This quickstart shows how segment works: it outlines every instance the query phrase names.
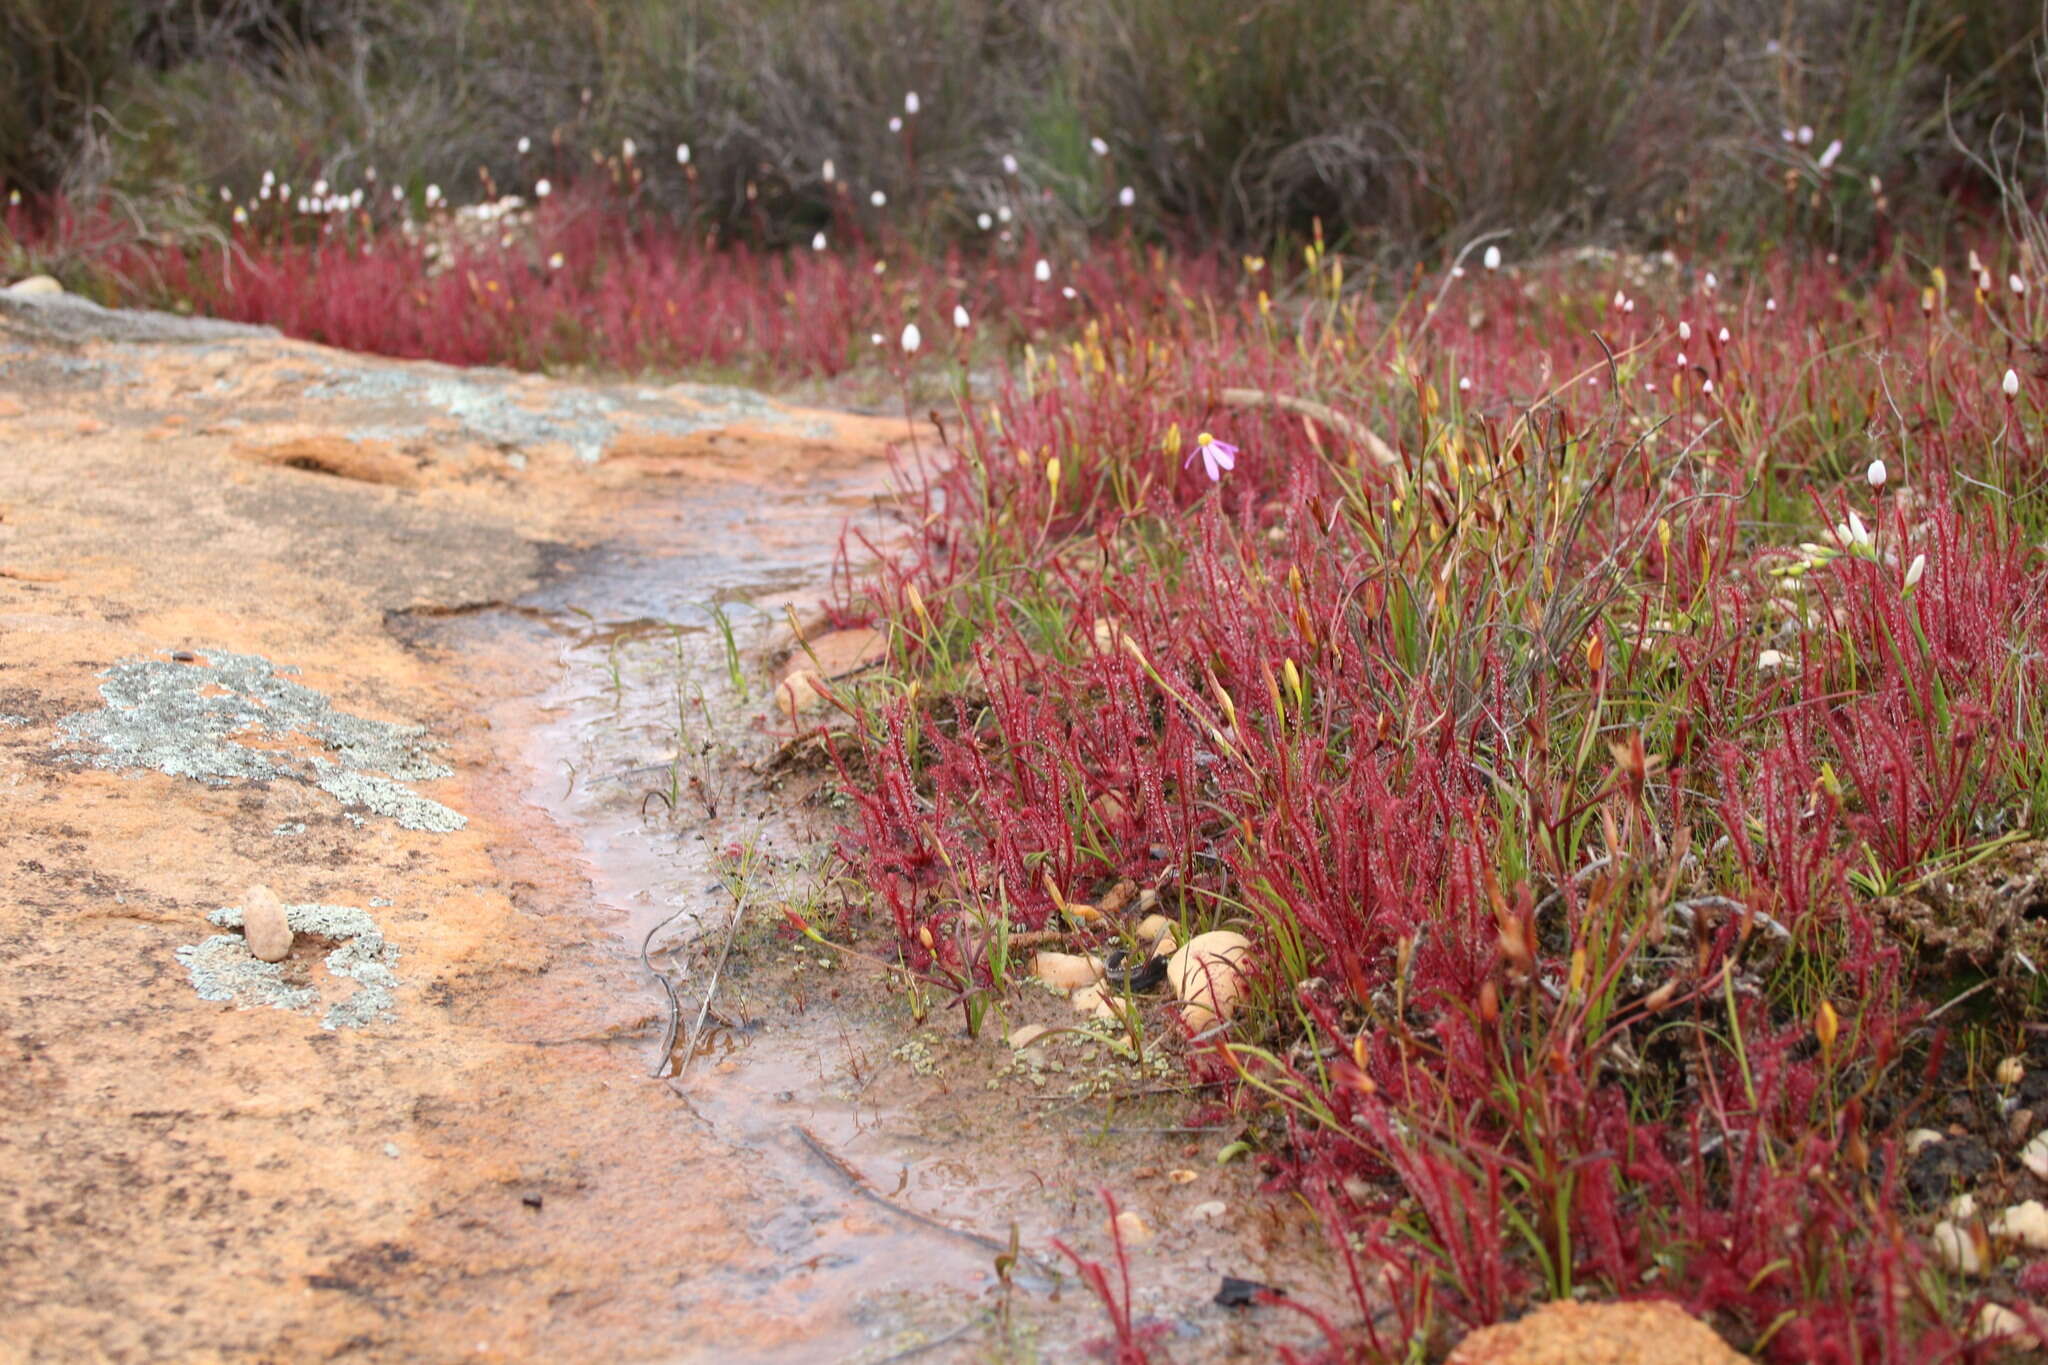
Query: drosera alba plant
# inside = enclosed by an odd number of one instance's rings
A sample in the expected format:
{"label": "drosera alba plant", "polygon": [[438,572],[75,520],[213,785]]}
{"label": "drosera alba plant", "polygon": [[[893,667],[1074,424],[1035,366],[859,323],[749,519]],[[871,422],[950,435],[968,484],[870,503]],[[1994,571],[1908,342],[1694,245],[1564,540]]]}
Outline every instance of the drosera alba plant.
{"label": "drosera alba plant", "polygon": [[1241,928],[1259,948],[1252,1009],[1177,1044],[1193,1076],[1258,1136],[1277,1175],[1322,1213],[1355,1276],[1344,1351],[1405,1360],[1548,1297],[1674,1297],[1744,1349],[1778,1360],[1916,1360],[1963,1352],[1982,1297],[1951,1284],[1899,1175],[1953,1021],[1937,1011],[1962,986],[1929,969],[1887,905],[2038,827],[2048,588],[2038,441],[2020,440],[2002,377],[2022,293],[1953,292],[1898,261],[1861,278],[1798,256],[1763,260],[1736,285],[1701,270],[1647,283],[1558,268],[1492,269],[1371,297],[1342,287],[1339,262],[1312,248],[1287,291],[1100,318],[949,418],[944,457],[916,469],[914,535],[837,605],[902,625],[915,687],[879,703],[846,778],[856,806],[842,846],[904,958],[1000,988],[1001,969],[958,953],[954,920],[999,905],[1013,930],[1106,948],[1126,925],[1075,919],[1066,908],[1130,880],[1186,929]]}

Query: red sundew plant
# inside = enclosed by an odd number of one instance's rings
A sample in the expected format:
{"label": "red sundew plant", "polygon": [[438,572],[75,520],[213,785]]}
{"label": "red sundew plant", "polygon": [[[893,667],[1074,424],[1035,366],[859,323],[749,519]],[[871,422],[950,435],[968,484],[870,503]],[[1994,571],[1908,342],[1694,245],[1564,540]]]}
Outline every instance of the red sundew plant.
{"label": "red sundew plant", "polygon": [[[1193,931],[1231,925],[1259,944],[1259,1005],[1187,1044],[1191,1073],[1266,1132],[1271,1157],[1338,1234],[1358,1298],[1339,1354],[1398,1360],[1546,1296],[1672,1296],[1749,1349],[1783,1360],[1920,1360],[1964,1353],[1977,1300],[1952,1290],[1900,1185],[1903,1137],[1928,1087],[1929,1013],[1947,994],[1873,904],[2015,840],[2044,815],[2037,771],[2048,591],[2030,389],[2006,409],[2002,356],[2044,335],[2018,295],[1930,299],[1896,264],[1853,291],[1816,262],[1777,262],[1739,288],[1700,279],[1591,287],[1562,267],[1369,305],[1315,252],[1290,292],[1109,315],[949,422],[946,457],[920,466],[921,537],[837,605],[888,620],[919,693],[883,703],[868,734],[845,853],[882,891],[906,958],[999,984],[1010,959],[967,955],[1021,929],[1105,944],[1120,932],[1069,911],[1128,878]],[[1236,447],[1233,468],[1198,459],[1204,436]]]}
{"label": "red sundew plant", "polygon": [[[1949,1084],[1950,1034],[2004,1049],[2032,988],[2001,976],[1975,1016],[1946,1012],[1979,987],[1929,964],[1892,912],[2030,839],[2048,817],[2048,574],[2040,409],[2048,381],[2048,279],[2028,248],[1980,241],[1978,262],[1916,272],[1904,251],[1863,269],[1784,255],[1741,272],[1629,257],[1378,278],[1312,244],[1285,266],[1110,243],[1065,257],[1035,242],[923,261],[842,221],[824,251],[723,250],[573,187],[491,219],[265,212],[208,251],[107,236],[108,286],[362,349],[466,363],[737,368],[787,376],[1009,362],[943,415],[941,442],[902,457],[905,542],[847,546],[832,614],[892,632],[891,681],[840,689],[860,724],[838,749],[853,811],[841,848],[909,969],[959,995],[970,1025],[1020,970],[1015,933],[1131,948],[1130,925],[1093,905],[1125,881],[1186,934],[1231,927],[1253,940],[1251,1002],[1223,1026],[1176,1029],[1170,1004],[1143,1022],[1328,1224],[1355,1302],[1317,1310],[1333,1359],[1407,1360],[1548,1296],[1674,1297],[1745,1349],[1777,1360],[1904,1361],[1963,1357],[1977,1309],[2039,1288],[2038,1263],[1969,1291],[1945,1272],[1908,1185],[1908,1138]],[[8,223],[19,240],[93,240],[90,215]]]}

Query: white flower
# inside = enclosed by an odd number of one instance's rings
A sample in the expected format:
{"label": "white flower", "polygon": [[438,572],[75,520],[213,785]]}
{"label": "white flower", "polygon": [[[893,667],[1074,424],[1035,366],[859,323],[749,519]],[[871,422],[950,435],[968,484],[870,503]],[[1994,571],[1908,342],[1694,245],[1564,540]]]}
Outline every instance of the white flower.
{"label": "white flower", "polygon": [[1622,308],[1624,313],[1634,313],[1636,304],[1634,299],[1631,298],[1624,301]]}
{"label": "white flower", "polygon": [[921,104],[920,98],[917,92],[911,91],[904,95],[904,110],[906,114],[915,115],[920,112]]}
{"label": "white flower", "polygon": [[1062,286],[1061,293],[1063,298],[1070,301],[1077,298],[1077,291],[1071,286]]}
{"label": "white flower", "polygon": [[441,200],[441,191],[438,184],[428,184],[424,194],[424,202],[429,208],[434,206]]}
{"label": "white flower", "polygon": [[2026,291],[2026,282],[2018,273],[2011,273],[2008,278],[2008,286],[2013,295],[2024,295]]}
{"label": "white flower", "polygon": [[349,197],[349,207],[354,208],[360,208],[364,200],[365,190],[358,186]]}
{"label": "white flower", "polygon": [[222,202],[232,202],[233,196],[233,192],[231,188],[225,185],[220,187],[219,193]]}
{"label": "white flower", "polygon": [[517,142],[517,151],[519,155],[523,156],[528,154],[531,149],[531,139],[527,136],[521,136]]}
{"label": "white flower", "polygon": [[1811,126],[1801,125],[1798,129],[1796,135],[1799,145],[1810,145],[1814,139],[1815,133]]}
{"label": "white flower", "polygon": [[906,354],[914,354],[921,345],[921,333],[917,325],[913,322],[906,324],[902,332],[900,343],[903,350]]}
{"label": "white flower", "polygon": [[897,133],[901,132],[903,125],[903,119],[899,116],[892,116],[889,121],[888,128],[893,133]]}
{"label": "white flower", "polygon": [[1854,543],[1867,545],[1871,542],[1872,538],[1868,529],[1856,512],[1850,510],[1848,514],[1848,525],[1851,538]]}
{"label": "white flower", "polygon": [[993,220],[990,214],[985,211],[977,215],[976,222],[979,229],[986,232],[992,228]]}
{"label": "white flower", "polygon": [[971,324],[970,316],[962,304],[956,304],[952,313],[952,321],[957,330],[967,330]]}
{"label": "white flower", "polygon": [[1781,140],[1788,144],[1794,143],[1796,139],[1796,132],[1790,127],[1781,128]]}
{"label": "white flower", "polygon": [[259,189],[259,199],[268,200],[271,194],[271,185],[267,183]]}
{"label": "white flower", "polygon": [[1118,202],[1122,207],[1127,209],[1135,206],[1136,194],[1133,187],[1126,185],[1120,189],[1118,196]]}
{"label": "white flower", "polygon": [[392,197],[395,202],[403,202],[405,196],[403,188],[398,186],[394,186],[392,192]]}
{"label": "white flower", "polygon": [[1817,164],[1820,169],[1825,170],[1832,166],[1843,150],[1843,144],[1838,138],[1830,142],[1818,159]]}
{"label": "white flower", "polygon": [[276,179],[273,171],[267,169],[263,174],[261,182],[263,187],[270,187],[276,185]]}
{"label": "white flower", "polygon": [[324,198],[328,195],[329,186],[326,179],[322,178],[315,181],[311,191],[313,196],[317,198]]}
{"label": "white flower", "polygon": [[548,259],[549,270],[558,270],[562,268],[565,262],[564,254],[558,251],[551,254]]}
{"label": "white flower", "polygon": [[235,224],[240,225],[246,224],[248,216],[246,210],[242,207],[238,205],[233,209],[232,219]]}
{"label": "white flower", "polygon": [[1052,276],[1051,268],[1047,260],[1040,258],[1034,266],[1034,278],[1041,283],[1049,282]]}
{"label": "white flower", "polygon": [[637,144],[633,138],[629,137],[622,140],[621,148],[623,159],[630,161],[634,159],[637,153]]}
{"label": "white flower", "polygon": [[1885,463],[1882,459],[1873,459],[1866,470],[1866,479],[1872,489],[1881,489],[1887,481],[1888,473]]}
{"label": "white flower", "polygon": [[884,206],[887,202],[887,197],[884,191],[877,189],[870,194],[870,201],[873,206],[878,208]]}
{"label": "white flower", "polygon": [[1785,656],[1779,651],[1775,649],[1765,649],[1758,654],[1756,667],[1761,671],[1769,671],[1783,667],[1787,663]]}
{"label": "white flower", "polygon": [[875,332],[871,334],[871,343],[880,348],[884,343],[884,337],[880,332]]}
{"label": "white flower", "polygon": [[1461,279],[1465,277],[1466,272],[1462,266],[1453,264],[1450,272],[1452,279]]}
{"label": "white flower", "polygon": [[1768,313],[1777,311],[1777,302],[1774,296],[1766,298],[1765,309]]}
{"label": "white flower", "polygon": [[549,196],[552,191],[551,181],[544,178],[537,181],[534,188],[534,192],[537,199],[543,199]]}
{"label": "white flower", "polygon": [[1502,254],[1497,245],[1489,245],[1486,249],[1483,256],[1483,265],[1488,270],[1496,270],[1500,268],[1502,261]]}
{"label": "white flower", "polygon": [[1692,330],[1688,321],[1680,320],[1677,325],[1677,333],[1681,342],[1690,342]]}
{"label": "white flower", "polygon": [[1469,376],[1461,376],[1458,382],[1458,389],[1462,392],[1469,392],[1472,387],[1472,382]]}
{"label": "white flower", "polygon": [[1722,344],[1727,344],[1730,339],[1730,332],[1725,326],[1720,328],[1716,339]]}
{"label": "white flower", "polygon": [[2015,398],[2018,394],[2020,387],[2019,377],[2014,369],[2008,368],[2003,377],[2001,387],[2004,394],[2009,400]]}
{"label": "white flower", "polygon": [[686,141],[678,144],[675,150],[675,159],[679,165],[687,165],[691,162],[692,152],[690,146]]}
{"label": "white flower", "polygon": [[1005,154],[1002,158],[1002,168],[1007,175],[1014,176],[1019,173],[1019,164],[1017,158],[1012,154]]}
{"label": "white flower", "polygon": [[1090,137],[1090,146],[1095,155],[1099,157],[1106,157],[1111,149],[1104,139],[1098,136]]}
{"label": "white flower", "polygon": [[1706,292],[1712,292],[1718,288],[1718,277],[1713,271],[1707,271],[1704,276],[1702,283]]}
{"label": "white flower", "polygon": [[1674,362],[1675,367],[1682,369],[1686,367],[1688,363],[1688,358],[1685,352],[1679,352],[1676,356]]}
{"label": "white flower", "polygon": [[1617,309],[1622,308],[1627,302],[1627,297],[1623,291],[1617,290],[1613,296],[1612,301],[1612,306]]}
{"label": "white flower", "polygon": [[998,206],[997,215],[998,222],[1006,223],[1010,222],[1012,218],[1012,209],[1007,205]]}
{"label": "white flower", "polygon": [[824,183],[829,184],[834,183],[836,176],[836,168],[834,162],[831,158],[826,158],[822,164],[821,173]]}
{"label": "white flower", "polygon": [[1702,392],[1711,394],[1714,390],[1714,384],[1712,378],[1707,378],[1702,385]]}
{"label": "white flower", "polygon": [[1926,564],[1926,555],[1922,553],[1915,556],[1909,565],[1904,577],[1904,587],[1909,590],[1915,587],[1921,580],[1924,575]]}
{"label": "white flower", "polygon": [[821,230],[814,235],[810,245],[814,251],[822,251],[826,249],[827,243],[827,237],[825,231]]}

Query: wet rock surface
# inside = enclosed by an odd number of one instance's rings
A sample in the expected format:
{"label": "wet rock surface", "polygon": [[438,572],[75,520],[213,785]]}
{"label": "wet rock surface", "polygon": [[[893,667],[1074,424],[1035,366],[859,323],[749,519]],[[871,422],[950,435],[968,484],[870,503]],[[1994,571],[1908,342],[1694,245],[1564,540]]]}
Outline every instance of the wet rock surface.
{"label": "wet rock surface", "polygon": [[[729,660],[707,607],[739,595],[765,618],[816,604],[838,519],[873,503],[901,425],[797,411],[717,387],[596,385],[369,360],[214,324],[18,298],[0,305],[0,924],[0,1339],[18,1359],[880,1360],[917,1347],[929,1361],[1077,1351],[1106,1324],[1073,1282],[1057,1302],[994,1263],[1013,1223],[1049,1278],[1048,1238],[1109,1255],[1098,1185],[1113,1184],[1154,1235],[1132,1264],[1143,1316],[1162,1325],[1180,1361],[1264,1353],[1268,1322],[1207,1304],[1221,1272],[1314,1288],[1303,1226],[1254,1192],[1260,1172],[1212,1162],[1234,1133],[1190,1130],[1163,1081],[1072,1031],[1051,997],[1036,1018],[1055,1033],[1014,1054],[1002,1020],[965,1039],[956,1017],[915,1027],[888,979],[774,932],[799,876],[740,921],[712,1011],[662,1056],[670,1015],[639,959],[647,930],[671,922],[652,959],[695,1007],[730,922],[732,859],[757,846],[797,871],[816,866],[819,828],[774,813],[830,793],[784,763],[765,625]],[[274,962],[246,894],[258,882],[273,891],[291,940]],[[1134,1091],[1107,1125],[1095,1083]]]}

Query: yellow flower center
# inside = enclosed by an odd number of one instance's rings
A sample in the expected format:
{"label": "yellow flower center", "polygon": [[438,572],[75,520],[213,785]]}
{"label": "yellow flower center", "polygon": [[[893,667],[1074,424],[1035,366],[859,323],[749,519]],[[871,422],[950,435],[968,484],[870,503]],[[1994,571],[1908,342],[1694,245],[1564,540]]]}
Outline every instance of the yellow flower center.
{"label": "yellow flower center", "polygon": [[1214,441],[1213,437],[1210,433],[1202,432],[1197,435],[1197,441],[1198,445],[1211,445]]}

